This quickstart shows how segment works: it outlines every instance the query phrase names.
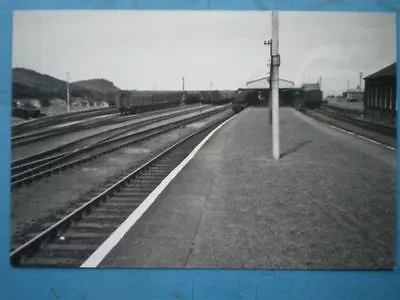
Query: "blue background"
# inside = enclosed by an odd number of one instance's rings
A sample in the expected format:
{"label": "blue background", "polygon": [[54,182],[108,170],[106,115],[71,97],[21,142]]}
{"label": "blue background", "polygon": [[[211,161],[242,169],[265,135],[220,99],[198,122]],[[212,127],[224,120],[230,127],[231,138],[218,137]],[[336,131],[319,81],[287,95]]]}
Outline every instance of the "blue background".
{"label": "blue background", "polygon": [[[12,10],[99,9],[195,9],[230,10],[314,10],[381,12],[398,12],[400,8],[400,0],[383,1],[359,0],[278,0],[205,0],[201,1],[189,0],[150,0],[146,1],[140,0],[76,0],[72,1],[50,0],[0,0],[0,136],[2,148],[0,148],[0,187],[3,191],[0,206],[0,299],[130,299],[292,299],[364,299],[400,299],[400,271],[280,271],[250,270],[98,270],[75,269],[71,270],[56,269],[48,270],[44,269],[20,270],[11,268],[8,260],[10,223],[10,176],[11,92]],[[400,243],[398,238],[397,243],[397,261],[399,261]],[[399,217],[397,218],[397,233],[400,227]],[[400,28],[400,19],[397,17],[397,29]],[[397,44],[399,40],[399,30],[397,30]],[[397,216],[400,211],[397,205]]]}

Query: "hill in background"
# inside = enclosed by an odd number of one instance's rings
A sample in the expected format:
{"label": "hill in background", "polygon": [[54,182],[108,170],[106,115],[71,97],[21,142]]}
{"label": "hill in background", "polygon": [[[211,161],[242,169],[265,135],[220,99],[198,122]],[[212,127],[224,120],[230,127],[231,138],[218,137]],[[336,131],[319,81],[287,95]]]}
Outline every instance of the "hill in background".
{"label": "hill in background", "polygon": [[72,84],[78,87],[84,88],[90,90],[94,90],[103,93],[114,93],[119,91],[120,89],[117,87],[111,82],[105,79],[92,79],[90,80],[77,81]]}
{"label": "hill in background", "polygon": [[[38,99],[44,107],[50,105],[50,100],[55,99],[66,99],[66,81],[61,80],[51,76],[28,69],[22,68],[13,68],[12,85],[13,99]],[[80,98],[95,102],[102,101],[113,102],[114,96],[120,89],[111,82],[104,79],[89,79],[91,80],[86,80],[70,83],[70,94],[72,98]]]}

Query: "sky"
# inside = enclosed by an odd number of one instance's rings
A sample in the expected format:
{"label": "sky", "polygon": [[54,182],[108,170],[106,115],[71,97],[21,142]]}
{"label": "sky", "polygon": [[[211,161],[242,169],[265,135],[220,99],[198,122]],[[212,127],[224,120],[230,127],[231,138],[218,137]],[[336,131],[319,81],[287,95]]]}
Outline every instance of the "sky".
{"label": "sky", "polygon": [[[246,82],[268,74],[269,46],[264,46],[264,40],[271,39],[271,12],[265,11],[114,11],[21,11],[14,13],[12,67],[24,67],[65,80],[68,72],[72,81],[100,78],[108,79],[121,89],[152,89],[161,90],[182,89],[182,76],[187,90],[209,89],[236,89],[245,86]],[[304,12],[279,12],[279,52],[281,56],[280,78],[293,81],[299,86],[304,82],[317,82],[321,75],[323,93],[340,93],[348,87],[356,88],[359,83],[359,72],[368,75],[396,61],[396,39],[395,14],[380,13]]]}

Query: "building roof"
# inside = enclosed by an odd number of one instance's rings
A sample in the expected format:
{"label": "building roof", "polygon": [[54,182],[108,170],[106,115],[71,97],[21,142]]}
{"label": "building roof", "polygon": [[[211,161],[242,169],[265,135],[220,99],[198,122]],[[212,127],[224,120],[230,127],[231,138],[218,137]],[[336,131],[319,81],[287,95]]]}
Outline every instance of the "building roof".
{"label": "building roof", "polygon": [[[265,76],[251,81],[248,81],[246,84],[246,88],[249,89],[268,89],[270,88],[270,84],[269,82],[270,78],[269,76]],[[293,88],[295,85],[295,83],[291,81],[283,79],[279,79],[279,88]]]}
{"label": "building roof", "polygon": [[318,83],[304,83],[306,84],[302,84],[301,88],[304,90],[320,90],[320,84]]}
{"label": "building roof", "polygon": [[396,62],[366,77],[363,78],[365,79],[369,79],[382,77],[391,76],[396,76],[397,72],[396,66]]}

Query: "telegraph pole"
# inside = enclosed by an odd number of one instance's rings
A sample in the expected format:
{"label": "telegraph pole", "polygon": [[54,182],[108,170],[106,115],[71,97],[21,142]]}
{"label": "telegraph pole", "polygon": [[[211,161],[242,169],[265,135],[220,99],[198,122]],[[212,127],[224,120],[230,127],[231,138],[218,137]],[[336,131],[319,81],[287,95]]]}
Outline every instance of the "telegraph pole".
{"label": "telegraph pole", "polygon": [[271,57],[272,73],[272,116],[273,114],[272,123],[273,151],[273,155],[276,160],[280,159],[279,130],[279,68],[280,64],[279,45],[279,17],[278,12],[274,11],[272,13],[272,59]]}
{"label": "telegraph pole", "polygon": [[66,102],[67,106],[67,111],[69,114],[70,110],[70,94],[69,79],[70,81],[69,76],[69,72],[67,72],[67,104]]}
{"label": "telegraph pole", "polygon": [[182,97],[181,106],[184,102],[185,98],[185,79],[186,78],[182,77],[182,88],[183,94],[182,92]]}
{"label": "telegraph pole", "polygon": [[359,75],[359,81],[360,79],[359,84],[359,90],[361,93],[362,89],[362,72],[360,72]]}

